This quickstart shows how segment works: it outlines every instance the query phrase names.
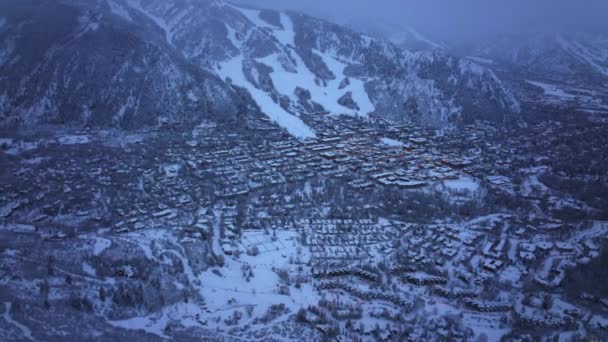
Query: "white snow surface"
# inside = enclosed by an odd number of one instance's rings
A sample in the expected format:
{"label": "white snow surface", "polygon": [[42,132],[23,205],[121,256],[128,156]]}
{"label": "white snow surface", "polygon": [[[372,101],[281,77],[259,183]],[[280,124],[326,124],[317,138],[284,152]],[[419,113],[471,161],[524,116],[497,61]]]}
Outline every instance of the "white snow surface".
{"label": "white snow surface", "polygon": [[88,263],[87,262],[83,262],[82,264],[82,268],[84,272],[91,276],[95,277],[97,276],[95,268]]}
{"label": "white snow surface", "polygon": [[465,58],[477,63],[483,64],[487,64],[492,65],[496,64],[493,60],[485,58],[474,56],[466,56]]}
{"label": "white snow surface", "polygon": [[445,180],[444,183],[448,188],[457,191],[467,190],[471,192],[476,192],[479,188],[480,184],[473,177],[463,176],[459,178],[454,180]]}
{"label": "white snow surface", "polygon": [[386,137],[381,139],[381,142],[386,145],[393,147],[399,147],[404,146],[404,143],[400,141],[388,138],[387,139]]}
{"label": "white snow surface", "polygon": [[270,96],[262,90],[257,88],[247,80],[243,72],[243,57],[238,56],[226,62],[222,63],[221,67],[217,72],[224,78],[230,78],[233,84],[244,88],[248,90],[260,108],[266,115],[280,126],[284,128],[292,135],[299,138],[314,138],[316,133],[299,118],[289,113],[278,104],[274,102]]}
{"label": "white snow surface", "polygon": [[436,43],[430,40],[421,34],[417,31],[411,28],[408,29],[408,30],[412,37],[417,40],[425,43],[432,47],[439,49],[446,49],[446,45]]}
{"label": "white snow surface", "polygon": [[99,256],[102,252],[111,246],[111,241],[107,239],[99,237],[94,237],[93,253],[95,256]]}
{"label": "white snow surface", "polygon": [[574,100],[576,96],[571,94],[566,93],[563,89],[556,85],[535,81],[527,80],[526,82],[542,89],[545,95],[562,99],[569,100]]}
{"label": "white snow surface", "polygon": [[[204,303],[179,303],[168,306],[159,312],[146,316],[135,317],[117,321],[107,321],[114,326],[134,330],[143,330],[161,337],[167,337],[164,333],[164,329],[171,321],[186,328],[203,326],[208,329],[216,329],[221,334],[224,328],[223,321],[231,317],[234,311],[244,312],[248,306],[252,308],[252,316],[244,314],[239,324],[251,324],[256,317],[262,317],[271,305],[282,303],[291,311],[278,319],[286,320],[301,308],[318,302],[319,296],[310,283],[302,284],[300,290],[291,285],[289,296],[278,293],[279,276],[273,269],[284,269],[297,273],[295,264],[290,263],[290,260],[299,260],[303,266],[310,258],[310,252],[305,248],[299,248],[298,233],[294,231],[281,230],[276,232],[276,240],[269,234],[258,231],[244,231],[239,248],[243,250],[256,246],[260,252],[256,257],[243,253],[239,260],[226,256],[224,267],[196,274],[185,257],[173,250],[167,250],[183,261],[184,272],[202,296]],[[250,266],[254,276],[245,282],[243,275],[243,266]],[[214,236],[213,249],[220,248],[218,236]],[[138,239],[143,241],[149,238],[158,239],[158,235]],[[169,235],[163,235],[163,238],[170,239]]]}
{"label": "white snow surface", "polygon": [[280,15],[281,23],[282,27],[283,25],[283,30],[275,30],[275,35],[278,39],[281,44],[286,46],[290,45],[295,46],[295,33],[291,19],[285,13],[281,13]]}
{"label": "white snow surface", "polygon": [[[296,73],[287,71],[279,61],[279,57],[276,53],[263,58],[257,59],[257,61],[271,67],[274,71],[270,75],[276,89],[281,93],[289,96],[293,94],[297,86],[310,91],[312,100],[320,104],[328,111],[333,114],[366,115],[374,111],[375,109],[365,90],[363,81],[351,78],[349,79],[350,84],[343,89],[339,89],[340,84],[346,76],[344,74],[345,64],[329,54],[318,51],[313,51],[323,59],[323,61],[336,77],[336,79],[327,81],[327,87],[319,86],[315,81],[316,77],[305,65],[302,59],[296,53],[292,54],[296,61],[295,65]],[[360,108],[359,112],[339,105],[338,100],[349,91],[352,91],[352,96],[354,100]]]}
{"label": "white snow surface", "polygon": [[599,48],[594,51],[583,45],[577,42],[572,42],[563,37],[564,36],[559,35],[557,39],[562,48],[577,56],[577,57],[585,62],[597,71],[605,76],[608,76],[608,68],[605,63],[608,58],[608,51],[599,49]]}
{"label": "white snow surface", "polygon": [[108,0],[108,5],[109,5],[112,12],[112,13],[125,19],[132,22],[133,20],[129,13],[127,8],[123,7],[123,5],[114,1],[115,0]]}

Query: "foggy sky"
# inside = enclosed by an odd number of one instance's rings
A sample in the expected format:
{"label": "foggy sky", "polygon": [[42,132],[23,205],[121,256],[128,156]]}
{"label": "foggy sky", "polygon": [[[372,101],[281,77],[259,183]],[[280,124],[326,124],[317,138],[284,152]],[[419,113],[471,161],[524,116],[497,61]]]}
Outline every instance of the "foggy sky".
{"label": "foggy sky", "polygon": [[342,23],[346,23],[353,20],[377,20],[410,26],[436,39],[449,40],[460,38],[473,38],[495,33],[556,32],[571,32],[592,31],[608,33],[608,0],[231,0],[235,3],[242,3],[257,7],[296,10]]}

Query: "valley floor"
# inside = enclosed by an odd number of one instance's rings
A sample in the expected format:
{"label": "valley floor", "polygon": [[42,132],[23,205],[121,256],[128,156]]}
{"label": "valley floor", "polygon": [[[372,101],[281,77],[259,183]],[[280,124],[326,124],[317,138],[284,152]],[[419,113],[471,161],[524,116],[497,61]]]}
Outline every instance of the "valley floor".
{"label": "valley floor", "polygon": [[340,338],[344,340],[454,340],[547,339],[608,338],[608,294],[600,278],[605,266],[608,226],[608,161],[605,148],[607,127],[601,124],[569,126],[554,121],[518,130],[505,130],[484,124],[440,134],[411,125],[342,116],[304,116],[318,138],[299,141],[264,123],[255,123],[265,134],[231,135],[216,126],[200,126],[192,130],[172,131],[167,128],[131,133],[94,130],[6,136],[0,154],[0,339],[5,340],[127,340],[312,340]]}

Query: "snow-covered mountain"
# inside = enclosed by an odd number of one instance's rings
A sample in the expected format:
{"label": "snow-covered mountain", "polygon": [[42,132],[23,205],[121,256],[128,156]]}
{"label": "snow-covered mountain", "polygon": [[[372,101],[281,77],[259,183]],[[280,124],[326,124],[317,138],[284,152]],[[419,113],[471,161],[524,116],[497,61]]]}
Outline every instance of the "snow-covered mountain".
{"label": "snow-covered mountain", "polygon": [[469,47],[466,53],[474,57],[479,57],[502,65],[511,71],[517,71],[521,74],[546,78],[552,78],[556,81],[577,82],[583,84],[595,83],[600,84],[608,81],[608,36],[596,34],[547,34],[506,34]]}
{"label": "snow-covered mountain", "polygon": [[523,104],[535,106],[542,104],[570,109],[574,108],[580,111],[590,113],[608,113],[608,37],[600,34],[548,34],[505,34],[482,42],[459,48],[454,54],[461,54],[465,59],[473,61],[491,69],[500,76]]}
{"label": "snow-covered mountain", "polygon": [[494,73],[472,61],[451,57],[440,51],[409,52],[387,41],[370,37],[331,23],[300,14],[243,8],[218,0],[99,0],[21,1],[12,0],[1,3],[0,38],[8,48],[0,53],[0,118],[4,124],[33,124],[39,122],[52,122],[131,127],[153,124],[160,117],[194,122],[202,118],[229,120],[260,111],[297,137],[313,137],[314,131],[300,118],[301,114],[324,112],[357,115],[377,114],[393,120],[414,120],[433,126],[445,126],[462,120],[479,118],[499,120],[519,112],[519,103]]}
{"label": "snow-covered mountain", "polygon": [[157,34],[158,28],[152,24],[147,25],[143,15],[125,9],[123,15],[133,17],[133,21],[112,14],[109,3],[81,1],[3,1],[0,5],[0,39],[4,47],[0,52],[0,120],[5,125],[30,125],[38,123],[73,123],[131,128],[157,124],[158,117],[195,122],[205,116],[215,116],[217,120],[235,119],[246,105],[246,101],[214,73],[197,67],[168,46],[164,38]]}

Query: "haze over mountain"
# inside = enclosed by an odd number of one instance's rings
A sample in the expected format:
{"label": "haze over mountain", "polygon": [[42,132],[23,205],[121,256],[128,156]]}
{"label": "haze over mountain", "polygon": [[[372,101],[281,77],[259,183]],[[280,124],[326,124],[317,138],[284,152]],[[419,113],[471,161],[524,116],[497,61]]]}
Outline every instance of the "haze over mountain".
{"label": "haze over mountain", "polygon": [[604,17],[608,10],[608,3],[601,0],[578,1],[560,0],[538,0],[534,1],[520,0],[507,1],[495,0],[465,0],[461,1],[437,0],[422,1],[418,0],[401,1],[397,0],[338,0],[327,2],[321,0],[301,1],[261,0],[235,0],[235,2],[268,8],[297,10],[344,24],[354,21],[368,26],[375,23],[412,27],[433,40],[449,43],[477,40],[481,37],[492,36],[496,34],[542,32],[562,33],[585,32],[608,32],[608,25]]}
{"label": "haze over mountain", "polygon": [[[31,125],[40,122],[103,125],[131,128],[154,124],[160,117],[189,122],[205,118],[233,121],[260,110],[294,135],[305,137],[315,135],[298,116],[302,113],[327,112],[337,114],[366,115],[374,113],[393,120],[412,120],[437,127],[443,127],[475,119],[504,120],[504,116],[518,115],[519,103],[493,72],[474,63],[439,52],[413,52],[325,21],[293,12],[283,13],[240,8],[225,2],[208,0],[150,1],[99,0],[95,1],[66,1],[57,2],[41,1],[7,1],[2,4],[3,24],[0,37],[8,47],[3,53],[1,66],[4,76],[0,82],[3,125]],[[41,26],[49,29],[41,33]]]}
{"label": "haze over mountain", "polygon": [[[606,110],[604,86],[608,69],[606,42],[602,35],[566,36],[559,34],[516,34],[514,28],[499,39],[475,39],[463,44],[427,36],[408,24],[409,13],[427,15],[431,8],[438,23],[444,19],[449,9],[454,24],[466,19],[479,28],[486,22],[476,12],[463,19],[460,7],[412,3],[411,11],[390,1],[377,12],[377,20],[365,20],[356,13],[371,7],[367,2],[353,2],[348,7],[335,2],[324,15],[346,23],[350,28],[295,12],[280,12],[236,6],[226,2],[211,0],[140,1],[135,0],[53,1],[3,1],[0,37],[6,47],[0,56],[0,118],[3,126],[28,126],[45,123],[138,128],[157,124],[159,119],[194,125],[204,119],[222,122],[242,122],[243,118],[265,114],[294,136],[313,137],[315,132],[300,118],[301,114],[325,113],[364,116],[374,114],[396,121],[412,121],[435,127],[452,127],[477,120],[500,122],[517,122],[529,103],[539,102],[535,94],[566,93],[554,103],[577,102],[576,106],[593,112]],[[544,24],[546,30],[563,29],[575,23],[561,18],[561,2],[552,7],[556,18]],[[496,26],[483,32],[499,32],[499,24],[512,19],[496,4],[488,16],[495,17]],[[581,86],[580,82],[587,82],[582,106],[579,95],[568,93],[564,86]],[[315,3],[283,2],[276,8],[295,8],[302,10]],[[445,30],[462,37],[471,37],[464,26],[456,25],[454,29]],[[535,14],[542,7],[524,10],[516,21]],[[602,23],[590,20],[578,27],[603,27]],[[579,6],[574,17],[589,13],[589,6]],[[413,20],[428,31],[437,30]],[[384,14],[391,8],[402,14]],[[331,13],[342,10],[340,17]],[[262,1],[254,4],[273,5]]]}

